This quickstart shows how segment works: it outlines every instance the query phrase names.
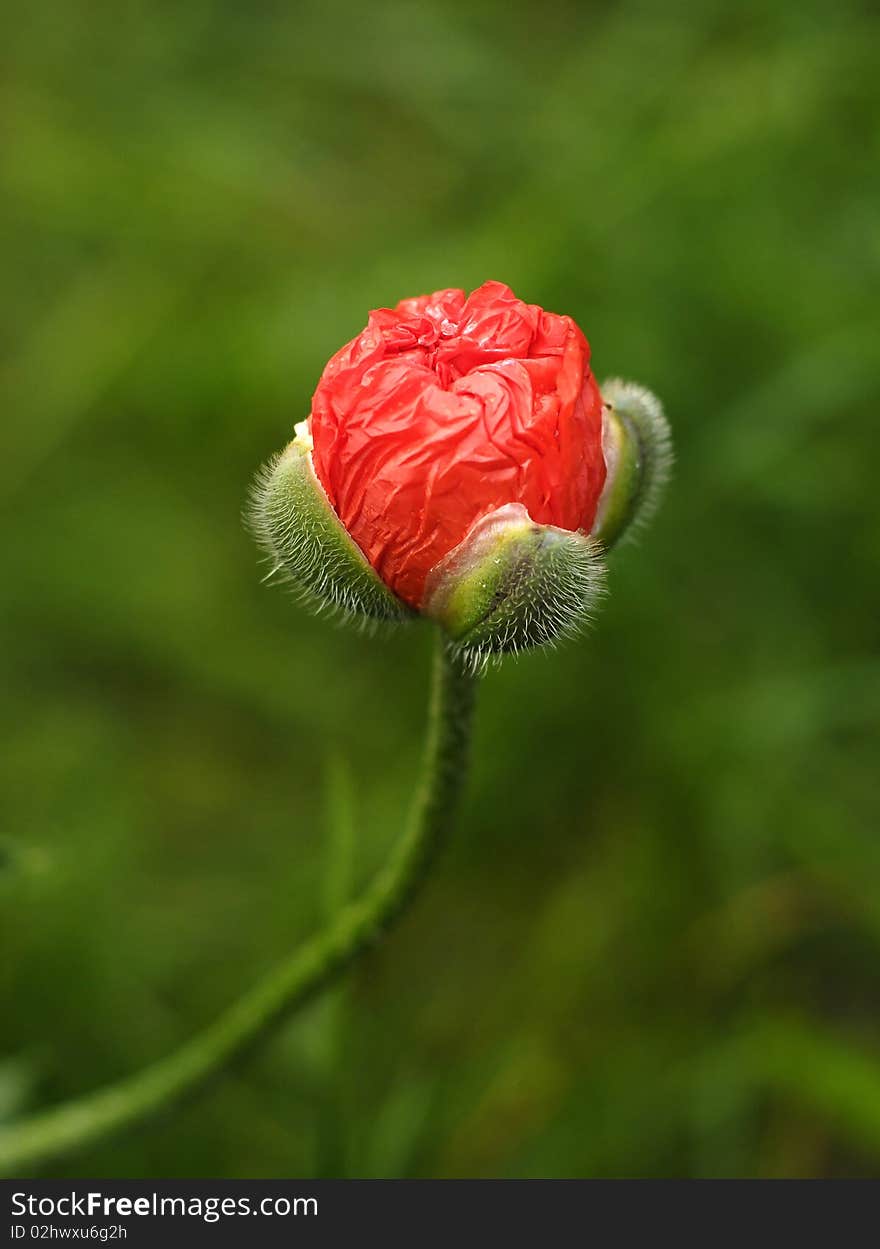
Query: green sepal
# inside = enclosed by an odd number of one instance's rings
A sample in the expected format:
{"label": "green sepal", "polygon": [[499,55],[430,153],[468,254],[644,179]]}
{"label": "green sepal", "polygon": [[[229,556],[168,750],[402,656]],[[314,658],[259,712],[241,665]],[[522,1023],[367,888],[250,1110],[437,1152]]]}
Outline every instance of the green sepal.
{"label": "green sepal", "polygon": [[314,472],[307,435],[300,435],[262,469],[252,488],[249,515],[250,528],[272,562],[272,573],[280,573],[290,580],[310,606],[329,609],[348,617],[370,621],[402,621],[414,614],[380,579],[339,520]]}
{"label": "green sepal", "polygon": [[576,631],[590,616],[603,587],[604,571],[599,544],[584,534],[534,523],[522,505],[510,504],[497,510],[476,524],[466,539],[431,573],[422,606],[423,613],[436,620],[447,633],[464,664],[474,669],[480,669],[494,656],[550,644]]}
{"label": "green sepal", "polygon": [[626,534],[631,534],[648,521],[656,508],[669,475],[672,459],[670,430],[659,400],[648,390],[637,384],[614,379],[602,386],[602,395],[606,405],[603,421],[603,447],[608,473],[591,534],[607,551]]}

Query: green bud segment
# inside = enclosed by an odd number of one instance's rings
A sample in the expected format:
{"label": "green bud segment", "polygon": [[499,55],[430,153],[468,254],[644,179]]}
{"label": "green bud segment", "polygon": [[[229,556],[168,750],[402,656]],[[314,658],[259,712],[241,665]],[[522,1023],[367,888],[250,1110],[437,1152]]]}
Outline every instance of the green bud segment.
{"label": "green bud segment", "polygon": [[659,400],[646,389],[636,384],[614,379],[602,386],[602,394],[607,406],[603,426],[603,447],[608,473],[592,534],[607,551],[627,532],[633,533],[648,520],[653,513],[668,477],[672,459],[670,431]]}
{"label": "green bud segment", "polygon": [[282,572],[313,606],[335,609],[346,616],[365,617],[375,621],[399,621],[413,616],[409,608],[383,583],[341,524],[313,470],[308,436],[298,431],[298,437],[262,470],[253,487],[250,511],[251,529],[273,563],[273,571]]}
{"label": "green bud segment", "polygon": [[422,611],[440,624],[453,641],[464,663],[477,670],[492,656],[552,643],[575,631],[588,618],[604,584],[604,569],[598,544],[585,535],[534,523],[522,505],[510,504],[497,510],[476,524],[466,539],[434,570],[427,585]]}

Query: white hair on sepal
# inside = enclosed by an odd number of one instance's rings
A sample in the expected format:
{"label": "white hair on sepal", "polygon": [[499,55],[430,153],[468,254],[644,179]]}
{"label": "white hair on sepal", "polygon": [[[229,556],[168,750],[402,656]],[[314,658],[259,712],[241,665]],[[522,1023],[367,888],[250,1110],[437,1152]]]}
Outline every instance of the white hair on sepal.
{"label": "white hair on sepal", "polygon": [[600,544],[579,534],[566,535],[548,527],[547,532],[552,541],[545,551],[516,568],[500,590],[498,599],[484,619],[464,636],[452,643],[453,651],[465,668],[477,675],[505,659],[536,648],[551,649],[581,633],[593,620],[598,603],[606,591],[604,562]]}
{"label": "white hair on sepal", "polygon": [[312,613],[374,633],[382,624],[396,624],[413,616],[411,610],[384,585],[340,523],[314,473],[307,446],[296,440],[259,470],[250,489],[245,523],[271,565],[265,581],[282,581],[291,589],[298,601]]}
{"label": "white hair on sepal", "polygon": [[[603,399],[620,420],[627,434],[633,439],[636,458],[636,470],[630,485],[631,495],[627,498],[622,523],[605,545],[609,548],[619,542],[635,540],[656,512],[671,474],[674,458],[671,429],[660,400],[643,385],[618,378],[611,378],[600,387]],[[610,475],[600,500],[598,516],[603,516],[609,494],[614,491],[615,482]]]}

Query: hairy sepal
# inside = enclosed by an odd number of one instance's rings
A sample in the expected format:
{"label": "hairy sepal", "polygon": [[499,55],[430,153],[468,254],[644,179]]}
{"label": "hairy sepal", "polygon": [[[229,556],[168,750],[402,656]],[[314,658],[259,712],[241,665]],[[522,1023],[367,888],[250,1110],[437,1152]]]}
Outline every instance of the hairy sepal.
{"label": "hairy sepal", "polygon": [[656,509],[669,476],[672,460],[671,434],[660,401],[647,389],[635,383],[612,379],[602,386],[602,395],[606,406],[603,417],[603,450],[608,471],[591,535],[607,550],[623,538],[634,534],[649,521]]}
{"label": "hairy sepal", "polygon": [[250,528],[272,563],[272,572],[290,581],[308,606],[318,610],[324,609],[361,623],[395,622],[410,618],[413,613],[382,581],[344,529],[315,474],[308,439],[300,435],[260,471],[252,488],[249,512]]}
{"label": "hairy sepal", "polygon": [[604,585],[604,568],[599,545],[587,535],[533,522],[524,506],[512,503],[486,516],[474,526],[463,542],[435,568],[428,580],[422,611],[443,626],[462,662],[473,670],[481,670],[494,657],[555,643],[579,630],[590,618]]}

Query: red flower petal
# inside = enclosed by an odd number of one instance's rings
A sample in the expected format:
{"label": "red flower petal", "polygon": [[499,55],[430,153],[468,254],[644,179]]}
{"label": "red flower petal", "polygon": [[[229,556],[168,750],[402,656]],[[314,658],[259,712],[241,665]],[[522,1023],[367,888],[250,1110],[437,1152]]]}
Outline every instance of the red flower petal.
{"label": "red flower petal", "polygon": [[366,330],[329,360],[312,401],[311,426],[315,470],[340,520],[384,581],[405,601],[418,608],[429,571],[467,535],[474,521],[508,503],[523,503],[533,520],[571,530],[590,529],[606,474],[601,445],[601,397],[589,367],[589,345],[574,321],[519,301],[503,283],[487,282],[467,298],[461,290],[444,290],[371,313]]}

